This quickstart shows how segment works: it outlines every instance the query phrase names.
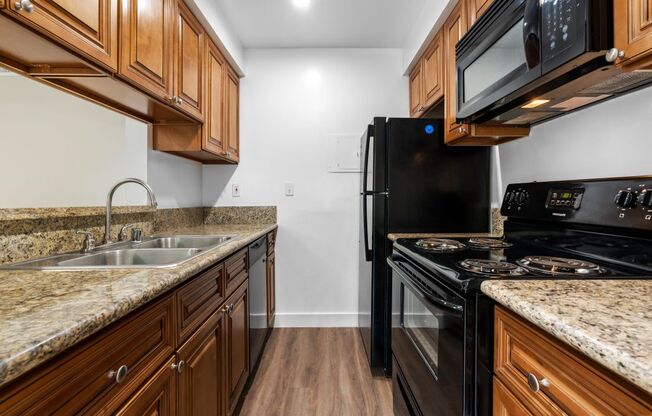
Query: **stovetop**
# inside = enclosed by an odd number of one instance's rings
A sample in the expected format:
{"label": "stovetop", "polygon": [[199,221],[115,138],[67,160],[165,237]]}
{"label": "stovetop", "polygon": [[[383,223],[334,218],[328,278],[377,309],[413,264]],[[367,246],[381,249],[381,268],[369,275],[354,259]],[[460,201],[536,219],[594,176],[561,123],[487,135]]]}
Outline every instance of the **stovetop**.
{"label": "stovetop", "polygon": [[400,239],[395,242],[393,260],[400,264],[406,260],[444,281],[453,288],[466,292],[479,288],[483,280],[492,279],[652,279],[652,241],[647,240],[568,230],[540,230],[534,229],[509,232],[504,239],[482,239],[454,238],[443,241],[418,239]]}

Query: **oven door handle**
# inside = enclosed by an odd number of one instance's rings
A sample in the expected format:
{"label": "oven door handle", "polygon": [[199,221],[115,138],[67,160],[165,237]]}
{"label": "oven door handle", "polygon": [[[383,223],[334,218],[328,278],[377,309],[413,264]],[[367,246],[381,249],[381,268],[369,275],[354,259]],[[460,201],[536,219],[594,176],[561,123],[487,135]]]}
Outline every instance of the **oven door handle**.
{"label": "oven door handle", "polygon": [[408,275],[404,273],[394,261],[388,258],[387,261],[390,266],[399,276],[402,282],[411,289],[414,294],[426,301],[443,308],[462,313],[464,310],[464,306],[427,293],[427,289],[417,282],[413,281]]}
{"label": "oven door handle", "polygon": [[523,38],[526,62],[528,69],[532,69],[540,65],[541,61],[541,51],[540,30],[539,26],[540,18],[540,7],[539,0],[526,0],[524,12],[523,31]]}

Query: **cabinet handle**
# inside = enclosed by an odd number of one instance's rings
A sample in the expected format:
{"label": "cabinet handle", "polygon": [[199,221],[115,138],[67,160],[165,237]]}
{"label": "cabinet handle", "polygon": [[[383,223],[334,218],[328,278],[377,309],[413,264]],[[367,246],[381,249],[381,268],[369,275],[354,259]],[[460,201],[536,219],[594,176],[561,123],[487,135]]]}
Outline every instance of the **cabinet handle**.
{"label": "cabinet handle", "polygon": [[625,52],[616,48],[613,48],[606,52],[605,57],[607,62],[614,62],[618,59],[621,59],[625,57]]}
{"label": "cabinet handle", "polygon": [[540,380],[533,374],[529,373],[527,378],[530,390],[535,393],[541,390],[541,386],[546,388],[550,387],[550,383],[548,379],[544,378]]}
{"label": "cabinet handle", "polygon": [[129,371],[128,367],[125,365],[123,365],[119,367],[117,371],[113,370],[110,370],[108,374],[108,378],[113,379],[117,384],[122,383],[125,379]]}
{"label": "cabinet handle", "polygon": [[15,10],[18,11],[23,10],[28,13],[32,13],[34,10],[34,6],[31,2],[30,0],[22,0],[19,2],[15,2],[14,5]]}
{"label": "cabinet handle", "polygon": [[184,371],[185,367],[185,361],[183,360],[181,360],[177,363],[173,363],[171,366],[172,370],[177,371],[177,373],[181,374]]}
{"label": "cabinet handle", "polygon": [[183,101],[180,97],[176,96],[174,96],[170,98],[171,101],[176,104],[182,104],[183,102]]}
{"label": "cabinet handle", "polygon": [[229,305],[225,305],[222,310],[222,312],[226,313],[226,314],[230,315],[233,307],[233,304]]}

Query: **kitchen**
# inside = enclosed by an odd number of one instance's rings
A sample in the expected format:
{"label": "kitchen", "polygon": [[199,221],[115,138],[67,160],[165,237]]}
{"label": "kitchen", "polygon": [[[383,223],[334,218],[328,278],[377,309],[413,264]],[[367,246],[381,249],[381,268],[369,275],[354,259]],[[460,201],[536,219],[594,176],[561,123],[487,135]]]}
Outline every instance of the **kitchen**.
{"label": "kitchen", "polygon": [[[0,232],[0,294],[0,414],[196,414],[200,415],[429,414],[652,414],[652,401],[651,214],[649,158],[652,117],[650,6],[644,1],[580,1],[468,0],[362,1],[328,0],[88,0],[0,0],[0,90],[3,94]],[[566,264],[547,257],[581,260]]]}

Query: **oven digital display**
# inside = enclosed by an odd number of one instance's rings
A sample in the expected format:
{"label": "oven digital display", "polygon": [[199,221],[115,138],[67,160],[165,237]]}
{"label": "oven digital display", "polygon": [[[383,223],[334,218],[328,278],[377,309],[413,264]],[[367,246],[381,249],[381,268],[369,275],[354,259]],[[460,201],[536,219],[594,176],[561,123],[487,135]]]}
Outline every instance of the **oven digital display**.
{"label": "oven digital display", "polygon": [[551,189],[548,194],[546,204],[546,208],[553,209],[572,209],[576,210],[580,208],[582,199],[584,193],[584,189]]}

